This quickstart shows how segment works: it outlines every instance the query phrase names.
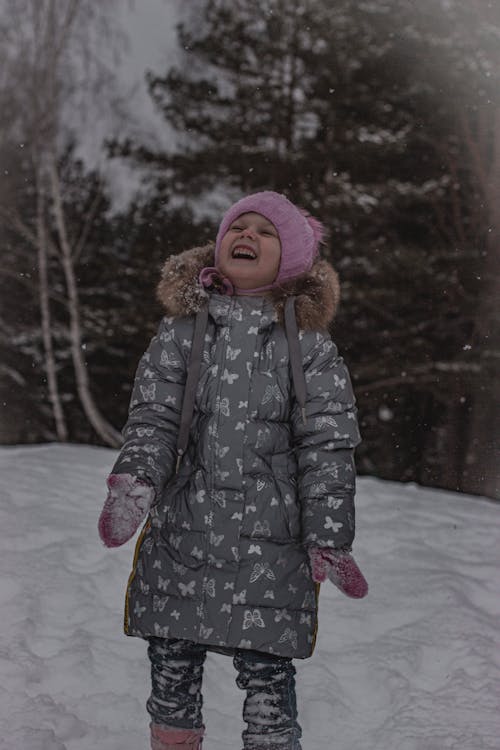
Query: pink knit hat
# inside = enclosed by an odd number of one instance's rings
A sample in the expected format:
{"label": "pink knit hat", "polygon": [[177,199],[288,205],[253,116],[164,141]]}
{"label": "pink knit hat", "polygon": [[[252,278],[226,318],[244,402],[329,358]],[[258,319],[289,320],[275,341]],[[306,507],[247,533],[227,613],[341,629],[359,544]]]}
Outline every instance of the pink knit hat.
{"label": "pink knit hat", "polygon": [[[297,276],[311,269],[315,258],[319,253],[319,245],[325,233],[322,224],[303,209],[296,206],[283,195],[272,191],[263,191],[244,197],[232,205],[224,215],[217,234],[215,252],[215,267],[204,268],[201,272],[199,278],[201,285],[208,286],[213,283],[218,275],[217,280],[228,294],[264,291],[280,286],[284,282]],[[222,239],[235,219],[247,212],[257,212],[272,222],[278,232],[281,246],[281,259],[278,274],[272,284],[252,289],[241,289],[234,287],[226,277],[221,278],[218,268],[220,245]]]}

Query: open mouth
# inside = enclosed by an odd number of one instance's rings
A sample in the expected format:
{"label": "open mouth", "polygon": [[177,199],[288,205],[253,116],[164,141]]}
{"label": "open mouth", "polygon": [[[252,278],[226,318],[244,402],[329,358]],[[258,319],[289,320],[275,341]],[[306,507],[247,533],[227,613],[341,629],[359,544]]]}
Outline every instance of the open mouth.
{"label": "open mouth", "polygon": [[233,249],[231,257],[234,259],[253,260],[257,259],[257,255],[251,248],[244,246],[238,246]]}

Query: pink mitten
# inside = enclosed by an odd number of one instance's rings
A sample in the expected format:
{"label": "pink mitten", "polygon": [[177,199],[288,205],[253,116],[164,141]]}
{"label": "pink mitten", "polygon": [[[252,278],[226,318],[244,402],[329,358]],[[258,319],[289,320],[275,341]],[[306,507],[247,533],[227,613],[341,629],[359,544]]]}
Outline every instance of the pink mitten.
{"label": "pink mitten", "polygon": [[106,481],[109,491],[98,524],[98,530],[101,539],[107,547],[118,547],[127,542],[135,533],[139,526],[146,516],[154,500],[155,490],[149,483],[129,474],[111,474]]}
{"label": "pink mitten", "polygon": [[368,592],[368,584],[350,552],[346,551],[315,547],[308,550],[311,564],[313,580],[317,582],[323,582],[328,577],[335,586],[347,596],[353,598],[363,598]]}

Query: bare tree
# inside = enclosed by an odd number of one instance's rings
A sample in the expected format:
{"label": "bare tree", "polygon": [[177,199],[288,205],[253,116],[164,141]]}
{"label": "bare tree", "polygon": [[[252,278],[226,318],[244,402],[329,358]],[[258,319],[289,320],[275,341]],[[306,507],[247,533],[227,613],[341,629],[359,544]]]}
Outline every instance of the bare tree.
{"label": "bare tree", "polygon": [[50,398],[58,440],[66,440],[68,435],[57,379],[57,370],[52,339],[48,261],[50,252],[57,258],[64,273],[66,292],[66,304],[69,320],[68,331],[71,355],[79,399],[86,417],[98,435],[108,444],[117,447],[121,441],[120,435],[101,413],[93,397],[82,345],[83,337],[75,264],[84,247],[89,222],[93,220],[93,208],[82,220],[82,227],[70,227],[63,200],[64,190],[60,167],[60,159],[71,135],[71,128],[77,114],[83,116],[90,96],[95,103],[108,88],[113,76],[101,61],[97,61],[94,51],[99,36],[107,39],[107,49],[115,35],[109,19],[113,3],[97,4],[89,0],[3,0],[0,33],[6,54],[2,87],[9,87],[16,115],[2,121],[3,128],[21,134],[29,151],[35,207],[33,218],[22,216],[14,206],[2,207],[2,218],[32,246],[37,256],[39,303],[45,367]]}

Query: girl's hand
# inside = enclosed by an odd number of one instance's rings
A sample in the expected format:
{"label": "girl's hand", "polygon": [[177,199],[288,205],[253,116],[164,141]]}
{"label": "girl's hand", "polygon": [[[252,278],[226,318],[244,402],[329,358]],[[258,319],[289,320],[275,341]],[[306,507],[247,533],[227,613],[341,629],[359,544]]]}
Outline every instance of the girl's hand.
{"label": "girl's hand", "polygon": [[313,580],[318,583],[323,581],[327,578],[349,598],[362,598],[368,594],[368,584],[350,552],[328,548],[316,548],[309,548],[309,555],[312,571]]}
{"label": "girl's hand", "polygon": [[107,547],[118,547],[127,542],[135,533],[147,514],[154,500],[155,492],[154,488],[147,482],[129,474],[111,474],[106,481],[109,491],[99,519],[98,528],[100,538]]}

